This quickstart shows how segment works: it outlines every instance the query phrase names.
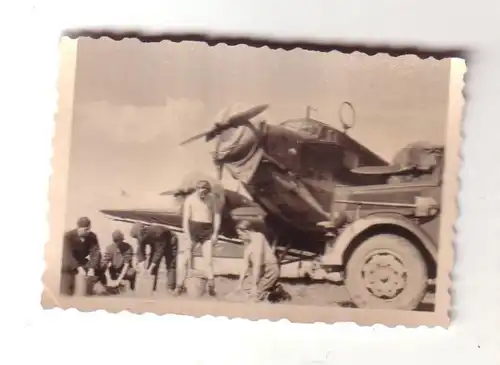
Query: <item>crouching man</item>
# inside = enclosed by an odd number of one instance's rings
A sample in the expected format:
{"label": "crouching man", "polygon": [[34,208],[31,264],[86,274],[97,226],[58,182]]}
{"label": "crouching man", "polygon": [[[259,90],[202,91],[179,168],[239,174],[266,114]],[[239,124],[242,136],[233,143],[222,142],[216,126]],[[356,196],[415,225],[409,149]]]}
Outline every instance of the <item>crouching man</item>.
{"label": "crouching man", "polygon": [[103,259],[103,264],[107,281],[109,287],[118,289],[124,280],[129,282],[129,286],[131,290],[135,290],[136,276],[136,271],[133,267],[132,259],[134,254],[132,246],[128,243],[124,241],[124,234],[119,230],[115,230],[112,234],[112,243],[106,247]]}
{"label": "crouching man", "polygon": [[270,294],[276,289],[280,275],[280,271],[274,251],[265,236],[261,233],[251,229],[250,222],[245,219],[237,223],[236,229],[237,233],[244,243],[244,248],[243,265],[236,291],[242,291],[244,280],[250,267],[252,268],[252,283],[250,291],[251,297],[254,301],[267,300]]}
{"label": "crouching man", "polygon": [[94,283],[99,282],[103,285],[106,285],[106,278],[102,269],[101,262],[101,253],[96,234],[91,229],[91,220],[85,216],[78,219],[76,228],[68,231],[64,234],[61,273],[61,293],[68,295],[75,295],[76,275],[87,276],[92,282],[92,288]]}
{"label": "crouching man", "polygon": [[[161,262],[164,258],[167,275],[167,289],[173,291],[176,286],[176,273],[177,251],[178,244],[176,236],[168,229],[162,226],[156,225],[148,226],[138,223],[133,226],[130,233],[132,237],[136,239],[138,243],[137,256],[137,265],[140,271],[146,271],[155,278],[154,283],[153,290],[156,290],[156,286]],[[148,245],[151,249],[149,258],[146,257],[146,248]]]}

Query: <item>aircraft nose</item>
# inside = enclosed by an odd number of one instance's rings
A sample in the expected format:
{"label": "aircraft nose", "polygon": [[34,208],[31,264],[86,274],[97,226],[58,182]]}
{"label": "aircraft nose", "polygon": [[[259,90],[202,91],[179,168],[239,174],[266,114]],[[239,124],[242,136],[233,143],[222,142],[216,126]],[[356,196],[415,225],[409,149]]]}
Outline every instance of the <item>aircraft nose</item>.
{"label": "aircraft nose", "polygon": [[213,148],[212,149],[212,155],[214,160],[218,162],[232,162],[241,160],[248,156],[256,146],[257,140],[253,131],[247,126],[237,126],[239,127],[228,129],[223,132],[215,139]]}

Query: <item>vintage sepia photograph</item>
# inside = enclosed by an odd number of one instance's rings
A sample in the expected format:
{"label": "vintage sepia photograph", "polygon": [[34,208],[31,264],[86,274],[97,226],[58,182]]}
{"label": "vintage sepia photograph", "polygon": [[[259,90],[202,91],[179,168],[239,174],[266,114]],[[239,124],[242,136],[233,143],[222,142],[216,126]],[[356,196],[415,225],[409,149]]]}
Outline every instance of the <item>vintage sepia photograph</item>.
{"label": "vintage sepia photograph", "polygon": [[50,197],[50,240],[47,244],[42,304],[46,308],[75,308],[83,311],[102,310],[118,312],[220,316],[305,322],[351,321],[360,324],[448,326],[451,303],[454,225],[456,220],[465,62],[455,58],[422,58],[413,54],[400,55],[310,51],[298,48],[289,50],[188,41],[143,42],[139,39],[82,38],[61,40],[61,62]]}

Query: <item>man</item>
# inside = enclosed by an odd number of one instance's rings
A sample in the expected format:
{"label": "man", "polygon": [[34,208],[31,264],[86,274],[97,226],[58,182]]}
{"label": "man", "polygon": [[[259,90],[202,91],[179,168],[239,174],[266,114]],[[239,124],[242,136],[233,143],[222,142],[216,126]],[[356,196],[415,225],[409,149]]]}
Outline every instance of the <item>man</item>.
{"label": "man", "polygon": [[237,223],[236,229],[237,233],[244,243],[244,248],[243,265],[236,291],[242,291],[243,282],[251,265],[252,268],[252,275],[251,298],[256,301],[260,301],[268,299],[269,295],[277,288],[277,284],[280,276],[280,271],[274,251],[265,236],[261,233],[250,228],[250,221],[243,220]]}
{"label": "man", "polygon": [[132,266],[133,252],[133,248],[129,243],[125,242],[123,233],[119,230],[115,230],[112,234],[112,239],[113,243],[107,246],[104,254],[103,265],[108,285],[113,288],[118,288],[121,284],[124,279],[129,282],[131,290],[135,290],[136,272]]}
{"label": "man", "polygon": [[[156,225],[148,226],[138,223],[133,226],[130,235],[137,240],[138,244],[137,255],[137,269],[141,271],[146,271],[155,277],[154,289],[156,289],[156,283],[158,276],[159,268],[162,258],[164,258],[167,272],[167,288],[172,291],[175,289],[176,283],[177,238],[170,230],[162,226]],[[148,260],[146,257],[146,247],[150,246],[150,255]]]}
{"label": "man", "polygon": [[221,220],[220,212],[218,207],[209,182],[205,180],[200,180],[196,186],[196,190],[186,198],[183,208],[183,230],[187,239],[187,247],[184,247],[180,260],[179,280],[175,292],[176,296],[184,291],[184,283],[189,271],[193,269],[193,250],[197,245],[201,245],[208,291],[210,296],[216,296],[215,288],[213,264],[212,251],[213,246],[217,241]]}
{"label": "man", "polygon": [[85,275],[90,278],[96,277],[103,285],[106,285],[106,279],[100,264],[101,257],[101,253],[97,237],[91,230],[91,220],[87,217],[80,217],[77,222],[77,228],[68,231],[64,234],[62,260],[62,267],[61,290],[63,294],[73,295],[75,288],[75,278],[78,273]]}

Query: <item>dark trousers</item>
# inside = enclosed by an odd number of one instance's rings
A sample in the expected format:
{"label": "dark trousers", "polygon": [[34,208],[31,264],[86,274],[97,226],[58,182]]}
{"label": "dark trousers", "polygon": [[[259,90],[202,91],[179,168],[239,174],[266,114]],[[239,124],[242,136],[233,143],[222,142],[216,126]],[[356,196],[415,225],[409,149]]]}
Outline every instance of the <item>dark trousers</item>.
{"label": "dark trousers", "polygon": [[[137,273],[135,269],[133,268],[129,268],[126,273],[123,279],[124,280],[129,281],[131,290],[135,290],[135,288]],[[118,268],[110,267],[109,270],[109,274],[112,280],[117,280],[120,275],[122,271],[123,267]]]}
{"label": "dark trousers", "polygon": [[[172,290],[175,289],[176,282],[177,244],[167,244],[163,254],[161,257],[159,262],[157,262],[155,268],[152,273],[154,275],[154,279],[153,290],[156,290],[159,272],[160,266],[162,261],[164,261],[167,277],[167,287]],[[150,256],[148,264],[148,267],[150,267],[152,263],[152,257]]]}

